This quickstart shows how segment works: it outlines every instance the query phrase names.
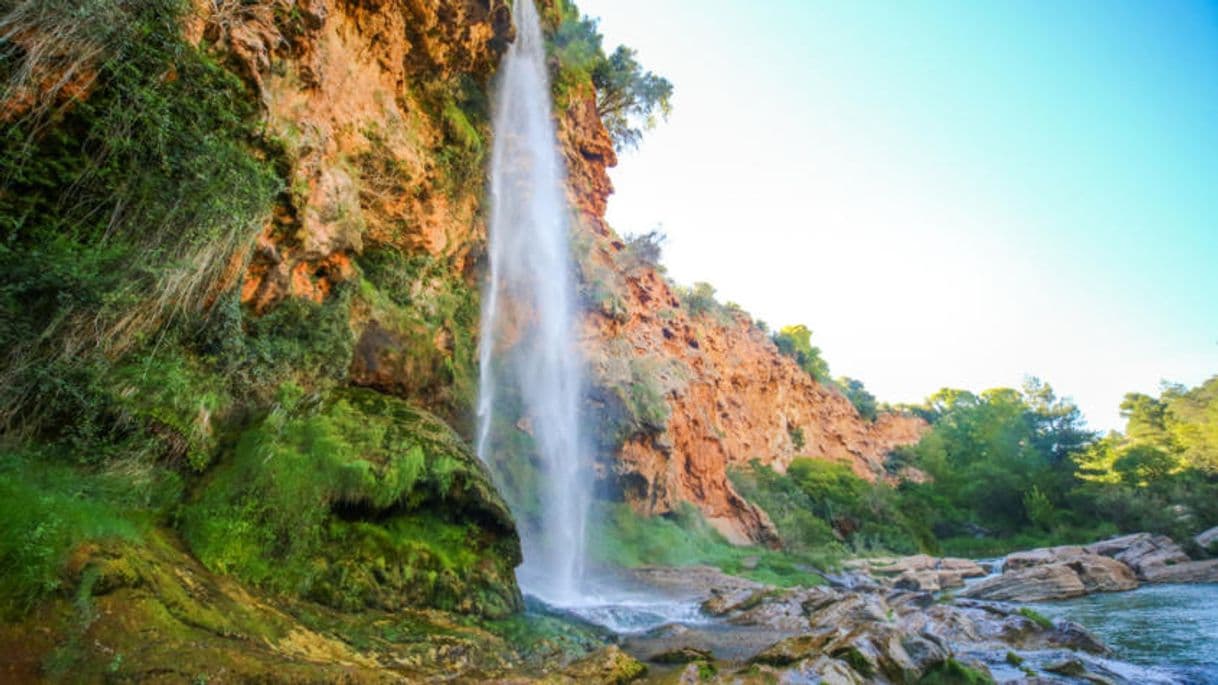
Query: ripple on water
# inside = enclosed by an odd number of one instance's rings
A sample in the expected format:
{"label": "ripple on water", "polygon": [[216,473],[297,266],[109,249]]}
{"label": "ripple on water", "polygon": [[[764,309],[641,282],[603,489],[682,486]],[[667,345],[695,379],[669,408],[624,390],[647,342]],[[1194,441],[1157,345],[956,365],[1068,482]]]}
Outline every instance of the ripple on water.
{"label": "ripple on water", "polygon": [[1099,593],[1071,600],[1033,604],[1036,610],[1054,619],[1069,619],[1086,627],[1113,649],[1117,658],[1135,664],[1166,667],[1187,678],[1187,682],[1218,683],[1218,584],[1174,585],[1144,585],[1137,590],[1121,593]]}

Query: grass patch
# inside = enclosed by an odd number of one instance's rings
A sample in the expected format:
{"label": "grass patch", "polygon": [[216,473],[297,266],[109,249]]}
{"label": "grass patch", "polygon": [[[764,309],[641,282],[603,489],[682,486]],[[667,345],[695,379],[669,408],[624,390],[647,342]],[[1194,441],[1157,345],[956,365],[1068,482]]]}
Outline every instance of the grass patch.
{"label": "grass patch", "polygon": [[164,515],[180,493],[180,482],[170,473],[148,470],[140,473],[134,466],[110,471],[77,468],[61,462],[48,452],[28,452],[6,450],[0,453],[0,519],[4,525],[4,534],[0,536],[0,616],[20,617],[42,600],[61,589],[63,565],[70,552],[85,541],[110,538],[137,540],[156,519]]}
{"label": "grass patch", "polygon": [[779,552],[759,547],[744,547],[732,545],[708,524],[698,511],[689,503],[682,503],[675,512],[667,516],[643,517],[624,504],[600,504],[593,513],[590,555],[598,563],[629,568],[649,565],[684,566],[704,564],[717,567],[727,573],[783,587],[819,584],[822,580],[815,570],[837,559]]}

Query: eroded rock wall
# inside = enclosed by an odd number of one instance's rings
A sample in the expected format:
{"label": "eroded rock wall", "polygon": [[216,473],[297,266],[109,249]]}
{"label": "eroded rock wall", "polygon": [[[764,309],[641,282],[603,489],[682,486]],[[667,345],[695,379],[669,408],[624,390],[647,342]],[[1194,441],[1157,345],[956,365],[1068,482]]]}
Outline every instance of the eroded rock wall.
{"label": "eroded rock wall", "polygon": [[745,313],[718,306],[705,313],[693,313],[655,266],[638,260],[605,220],[605,208],[613,188],[607,171],[617,160],[590,93],[575,96],[560,120],[560,136],[569,172],[570,198],[578,219],[577,237],[587,314],[583,335],[594,384],[591,417],[620,417],[621,429],[600,430],[601,475],[609,491],[626,499],[638,512],[664,514],[683,501],[692,502],[731,541],[773,542],[776,534],[765,513],[739,496],[728,479],[728,470],[755,459],[782,472],[798,455],[842,461],[867,480],[887,477],[883,460],[893,448],[918,441],[926,427],[922,420],[908,415],[882,414],[874,423],[864,420],[843,395],[815,381],[789,358],[781,355],[769,337]]}

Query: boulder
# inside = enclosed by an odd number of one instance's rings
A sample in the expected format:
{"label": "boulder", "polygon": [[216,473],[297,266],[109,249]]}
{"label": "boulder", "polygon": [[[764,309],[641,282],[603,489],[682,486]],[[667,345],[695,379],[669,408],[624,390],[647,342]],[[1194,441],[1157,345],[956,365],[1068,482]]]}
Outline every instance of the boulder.
{"label": "boulder", "polygon": [[1042,548],[1012,553],[1005,558],[1004,571],[1013,571],[1034,566],[1065,563],[1085,554],[1084,548],[1077,546],[1057,546],[1059,547]]}
{"label": "boulder", "polygon": [[942,571],[958,573],[964,578],[977,577],[982,577],[988,575],[989,571],[977,562],[971,559],[955,558],[941,558],[937,568]]}
{"label": "boulder", "polygon": [[1091,554],[1084,554],[1068,562],[1068,566],[1076,572],[1081,580],[1087,593],[1100,592],[1117,592],[1135,589],[1139,583],[1132,569],[1124,563],[1108,557]]}
{"label": "boulder", "polygon": [[900,589],[925,592],[935,592],[943,588],[939,573],[935,571],[905,571],[893,582],[893,587]]}
{"label": "boulder", "polygon": [[1205,531],[1195,536],[1194,541],[1201,549],[1208,551],[1218,551],[1218,525]]}
{"label": "boulder", "polygon": [[1191,561],[1169,565],[1156,565],[1146,567],[1143,571],[1143,578],[1149,583],[1218,583],[1218,559],[1200,561]]}
{"label": "boulder", "polygon": [[1085,595],[1087,591],[1085,585],[1077,572],[1067,564],[1060,563],[1027,567],[1005,572],[1001,575],[981,581],[960,594],[964,597],[991,600],[1029,602],[1065,599]]}
{"label": "boulder", "polygon": [[806,659],[798,664],[794,674],[801,677],[800,682],[811,682],[823,685],[863,685],[866,681],[844,662],[827,656],[823,655],[817,657]]}
{"label": "boulder", "polygon": [[1164,567],[1188,562],[1191,560],[1178,545],[1167,536],[1139,533],[1102,541],[1085,547],[1088,553],[1111,557],[1131,567],[1138,577],[1145,580],[1158,567]]}
{"label": "boulder", "polygon": [[1135,545],[1151,538],[1151,533],[1135,533],[1111,538],[1085,546],[1084,551],[1091,554],[1114,557]]}

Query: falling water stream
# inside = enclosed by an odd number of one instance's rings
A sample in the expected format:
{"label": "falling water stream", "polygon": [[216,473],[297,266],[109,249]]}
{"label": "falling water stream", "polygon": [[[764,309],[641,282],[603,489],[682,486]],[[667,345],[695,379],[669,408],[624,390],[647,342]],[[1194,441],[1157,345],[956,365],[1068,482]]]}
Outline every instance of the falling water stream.
{"label": "falling water stream", "polygon": [[490,274],[483,302],[481,329],[478,455],[495,467],[490,438],[499,404],[507,395],[517,398],[536,446],[540,475],[535,496],[541,509],[536,525],[521,525],[525,562],[517,574],[524,590],[556,605],[573,605],[581,599],[591,468],[579,425],[579,407],[583,382],[579,352],[575,345],[576,291],[570,252],[563,166],[558,154],[540,21],[532,0],[514,2],[517,36],[501,64],[494,122],[495,137],[491,163]]}
{"label": "falling water stream", "polygon": [[[490,466],[518,521],[525,560],[517,574],[522,590],[545,603],[621,632],[641,630],[674,620],[697,621],[697,606],[599,577],[587,577],[586,543],[592,475],[591,452],[581,432],[579,409],[584,389],[582,358],[577,345],[578,315],[574,269],[570,248],[564,165],[559,157],[541,25],[533,0],[516,0],[513,11],[517,37],[503,58],[498,77],[491,170],[491,211],[489,231],[489,277],[484,291],[481,325],[477,455]],[[530,459],[537,472],[536,480],[521,476],[518,435],[505,437],[515,431],[531,435]]]}

